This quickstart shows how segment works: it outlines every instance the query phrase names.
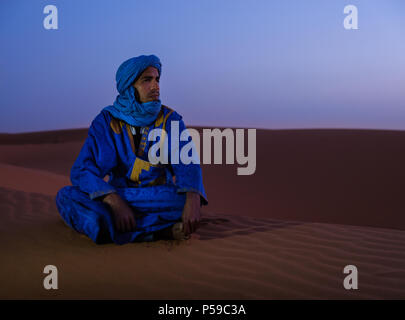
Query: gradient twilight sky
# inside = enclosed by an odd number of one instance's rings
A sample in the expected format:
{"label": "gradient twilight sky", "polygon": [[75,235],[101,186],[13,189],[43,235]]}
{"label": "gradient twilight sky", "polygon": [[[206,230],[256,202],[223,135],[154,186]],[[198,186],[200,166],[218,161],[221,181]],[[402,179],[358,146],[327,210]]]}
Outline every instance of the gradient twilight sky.
{"label": "gradient twilight sky", "polygon": [[[115,71],[125,59],[143,54],[155,54],[162,60],[161,101],[182,114],[187,125],[268,128],[272,129],[293,128],[340,128],[405,129],[405,0],[119,0],[1,0],[0,5],[0,111],[0,132],[20,132],[87,127],[103,107],[112,104],[117,94],[115,87]],[[357,5],[359,16],[359,30],[347,30],[343,28],[344,7],[350,4]],[[44,7],[50,3],[58,8],[58,30],[47,30],[43,27]]]}

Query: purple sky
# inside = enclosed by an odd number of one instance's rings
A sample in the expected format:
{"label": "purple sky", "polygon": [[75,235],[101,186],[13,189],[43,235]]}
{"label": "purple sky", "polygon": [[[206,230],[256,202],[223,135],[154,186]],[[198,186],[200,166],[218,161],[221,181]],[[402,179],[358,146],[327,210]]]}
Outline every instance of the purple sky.
{"label": "purple sky", "polygon": [[[346,128],[405,129],[405,2],[401,0],[253,0],[135,0],[106,1],[2,0],[0,4],[0,85],[1,103],[0,132],[19,132],[87,127],[100,110],[113,102],[117,94],[115,87],[115,73],[120,63],[131,57],[143,54],[155,54],[162,60],[161,97],[162,102],[178,111],[189,125],[267,128]],[[357,5],[359,12],[359,30],[345,30],[343,8],[349,4]],[[43,8],[49,4],[57,5],[59,30],[46,30],[43,26]]]}

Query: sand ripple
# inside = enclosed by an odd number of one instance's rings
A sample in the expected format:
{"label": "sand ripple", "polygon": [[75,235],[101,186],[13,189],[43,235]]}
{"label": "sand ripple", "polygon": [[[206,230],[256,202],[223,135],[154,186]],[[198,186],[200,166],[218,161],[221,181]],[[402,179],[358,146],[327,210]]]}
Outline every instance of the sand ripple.
{"label": "sand ripple", "polygon": [[[68,298],[191,299],[278,299],[315,298],[324,299],[405,298],[405,231],[365,227],[289,221],[205,213],[200,230],[189,240],[184,242],[164,241],[116,246],[112,244],[97,246],[84,236],[77,234],[65,226],[57,213],[53,196],[4,188],[0,188],[0,242],[2,246],[3,260],[0,267],[1,281],[0,298]],[[56,293],[42,289],[43,267],[48,264],[57,265],[60,276],[60,288]],[[343,286],[343,268],[349,264],[357,266],[359,274],[359,290],[345,290]]]}

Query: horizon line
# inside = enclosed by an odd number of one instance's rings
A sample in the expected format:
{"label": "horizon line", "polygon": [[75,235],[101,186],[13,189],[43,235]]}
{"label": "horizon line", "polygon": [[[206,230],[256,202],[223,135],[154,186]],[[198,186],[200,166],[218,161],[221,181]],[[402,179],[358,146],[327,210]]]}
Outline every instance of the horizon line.
{"label": "horizon line", "polygon": [[[281,128],[255,127],[246,126],[248,127],[233,126],[213,126],[191,125],[187,125],[187,128],[206,129],[228,129],[251,129],[273,131],[307,131],[314,130],[329,131],[334,130],[345,131],[349,130],[358,131],[390,131],[401,132],[405,131],[405,129],[380,128],[364,127],[366,128],[358,127],[303,127]],[[90,127],[77,127],[75,128],[68,128],[45,130],[34,131],[6,132],[0,132],[0,135],[13,135],[26,134],[47,133],[56,132],[71,131],[75,131],[88,130]]]}

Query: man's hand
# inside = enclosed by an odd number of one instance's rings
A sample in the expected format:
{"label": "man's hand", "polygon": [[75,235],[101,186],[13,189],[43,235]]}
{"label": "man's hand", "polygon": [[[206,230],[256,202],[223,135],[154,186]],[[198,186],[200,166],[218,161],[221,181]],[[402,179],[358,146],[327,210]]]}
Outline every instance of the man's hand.
{"label": "man's hand", "polygon": [[201,219],[200,202],[200,194],[193,192],[187,192],[186,200],[185,205],[183,211],[182,217],[185,235],[187,236],[192,233],[195,232],[198,227],[199,223]]}
{"label": "man's hand", "polygon": [[136,226],[136,223],[133,210],[129,207],[127,203],[116,193],[110,193],[104,197],[102,201],[110,206],[112,210],[115,222],[116,229],[120,232],[129,232],[134,230]]}

